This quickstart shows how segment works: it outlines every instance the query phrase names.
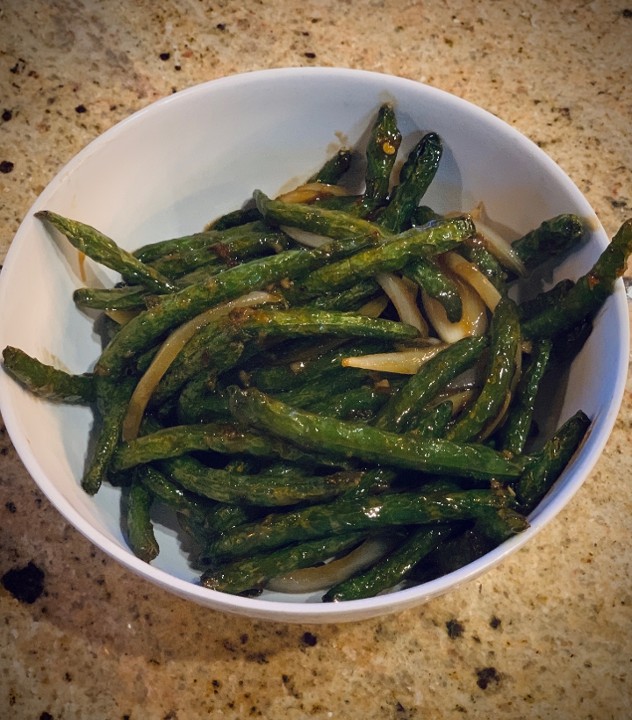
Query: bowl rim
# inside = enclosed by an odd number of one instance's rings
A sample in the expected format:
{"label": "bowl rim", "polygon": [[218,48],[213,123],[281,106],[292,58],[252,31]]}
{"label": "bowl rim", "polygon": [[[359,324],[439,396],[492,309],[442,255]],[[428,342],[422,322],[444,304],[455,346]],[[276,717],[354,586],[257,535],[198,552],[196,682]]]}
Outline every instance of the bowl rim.
{"label": "bowl rim", "polygon": [[[627,301],[623,281],[619,280],[612,299],[622,347],[610,404],[589,438],[590,450],[583,452],[581,471],[541,510],[536,509],[530,518],[530,527],[466,566],[434,580],[412,587],[374,597],[340,603],[304,602],[287,602],[239,596],[208,589],[172,575],[137,558],[127,549],[122,548],[82,517],[42,469],[22,431],[14,407],[3,390],[7,375],[2,371],[0,379],[0,412],[11,440],[28,473],[61,515],[92,543],[137,575],[175,594],[214,609],[261,619],[297,622],[345,622],[403,610],[423,602],[470,581],[498,564],[525,544],[554,518],[578,490],[598,460],[613,428],[623,397],[627,375],[629,346],[629,331]],[[408,78],[360,69],[311,66],[262,69],[230,75],[196,84],[171,95],[163,97],[132,113],[92,140],[62,166],[28,210],[16,233],[7,253],[3,272],[0,276],[0,305],[3,299],[7,276],[11,273],[18,246],[28,219],[44,205],[57,188],[77,167],[130,126],[142,122],[145,116],[160,112],[163,107],[186,100],[190,96],[261,81],[281,81],[298,76],[358,78],[385,83],[388,88],[404,87],[419,90],[464,108],[485,121],[527,142],[539,160],[587,202],[573,181],[541,148],[515,128],[488,111],[467,100],[439,88]],[[608,240],[598,219],[596,232],[603,248]]]}

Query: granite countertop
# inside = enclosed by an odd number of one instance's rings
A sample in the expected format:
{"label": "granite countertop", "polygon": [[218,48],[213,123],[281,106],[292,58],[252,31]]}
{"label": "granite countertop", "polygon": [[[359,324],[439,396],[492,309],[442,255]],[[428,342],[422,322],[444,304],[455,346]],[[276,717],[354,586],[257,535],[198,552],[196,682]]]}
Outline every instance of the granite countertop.
{"label": "granite countertop", "polygon": [[[131,575],[70,528],[27,476],[0,422],[0,716],[33,720],[156,718],[167,720],[204,717],[456,719],[473,718],[629,719],[632,705],[632,512],[631,389],[630,385],[608,447],[585,484],[560,516],[528,545],[486,575],[437,600],[396,615],[345,625],[304,626],[269,623],[219,614],[177,598]],[[19,223],[33,201],[66,161],[107,128],[153,101],[197,83],[236,72],[268,67],[325,65],[377,70],[423,81],[484,106],[544,147],[585,193],[610,236],[632,212],[632,4],[627,0],[597,0],[593,2],[485,0],[459,3],[380,0],[248,0],[166,1],[8,0],[0,5],[0,258],[4,257]],[[6,578],[25,567],[43,583],[30,594],[17,592]]]}

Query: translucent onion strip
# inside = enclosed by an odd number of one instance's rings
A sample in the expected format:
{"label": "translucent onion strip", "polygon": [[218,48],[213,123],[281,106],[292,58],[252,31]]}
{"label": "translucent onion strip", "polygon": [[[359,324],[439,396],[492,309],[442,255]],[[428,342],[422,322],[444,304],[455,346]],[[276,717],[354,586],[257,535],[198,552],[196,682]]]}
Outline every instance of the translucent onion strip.
{"label": "translucent onion strip", "polygon": [[381,295],[372,299],[367,302],[357,310],[357,314],[373,318],[379,318],[387,307],[389,300],[387,296]]}
{"label": "translucent onion strip", "polygon": [[452,413],[453,417],[460,413],[476,396],[479,391],[479,388],[464,388],[459,390],[455,390],[449,393],[446,393],[439,395],[433,404],[436,405],[441,402],[450,401],[452,402]]}
{"label": "translucent onion strip", "polygon": [[439,338],[446,343],[453,343],[465,337],[482,335],[486,331],[488,322],[487,317],[487,308],[477,292],[455,275],[452,280],[457,284],[462,301],[463,310],[461,319],[457,322],[453,323],[448,320],[445,310],[439,302],[422,291],[422,299],[424,310]]}
{"label": "translucent onion strip", "polygon": [[308,247],[319,247],[328,242],[331,242],[331,238],[297,228],[284,225],[280,226],[281,232],[283,232],[296,241]]}
{"label": "translucent onion strip", "polygon": [[300,569],[272,579],[267,584],[267,589],[278,592],[287,593],[301,593],[314,592],[328,588],[339,583],[373,564],[383,557],[391,548],[393,544],[391,540],[383,538],[368,539],[345,556],[322,565]]}
{"label": "translucent onion strip", "polygon": [[447,252],[442,257],[442,263],[450,270],[457,275],[472,287],[479,295],[488,308],[493,312],[501,298],[501,294],[486,276],[482,273],[475,266],[460,255],[454,252]]}
{"label": "translucent onion strip", "polygon": [[387,372],[410,375],[416,374],[420,367],[446,347],[442,342],[423,347],[391,352],[359,356],[350,356],[342,359],[341,364],[345,367],[354,367],[372,371]]}
{"label": "translucent onion strip", "polygon": [[393,273],[378,273],[376,279],[393,304],[398,314],[401,321],[418,329],[423,338],[428,336],[428,326],[420,311],[416,301],[417,291],[417,286],[400,277]]}
{"label": "translucent onion strip", "polygon": [[503,403],[497,416],[489,422],[489,423],[480,434],[477,439],[482,442],[492,435],[505,419],[507,413],[509,408],[512,396],[510,392],[507,392]]}
{"label": "translucent onion strip", "polygon": [[349,190],[343,186],[317,182],[306,183],[295,188],[278,196],[277,200],[288,203],[306,203],[313,202],[323,197],[342,196],[347,196],[351,194]]}
{"label": "translucent onion strip", "polygon": [[122,441],[129,441],[137,437],[141,421],[148,403],[156,387],[182,349],[195,333],[211,322],[227,314],[234,309],[259,305],[268,302],[275,302],[279,300],[278,296],[266,292],[256,291],[236,299],[213,307],[180,326],[165,340],[148,368],[139,381],[132,395],[122,427]]}
{"label": "translucent onion strip", "polygon": [[473,219],[478,233],[488,249],[504,267],[512,270],[517,274],[523,278],[526,274],[526,269],[522,261],[509,242],[485,222],[483,205],[480,205],[471,212],[472,219]]}
{"label": "translucent onion strip", "polygon": [[124,325],[137,315],[138,315],[140,311],[132,310],[126,310],[113,309],[109,310],[105,310],[103,313],[120,325]]}

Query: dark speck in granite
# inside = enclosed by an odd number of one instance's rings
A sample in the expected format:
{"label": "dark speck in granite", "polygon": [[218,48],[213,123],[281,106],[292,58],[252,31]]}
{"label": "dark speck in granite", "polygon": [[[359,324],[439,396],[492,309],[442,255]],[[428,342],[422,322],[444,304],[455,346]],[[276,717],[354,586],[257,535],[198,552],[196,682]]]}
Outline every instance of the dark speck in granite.
{"label": "dark speck in granite", "polygon": [[454,618],[446,622],[446,627],[448,635],[451,639],[455,639],[462,636],[464,631],[464,625]]}
{"label": "dark speck in granite", "polygon": [[481,668],[476,670],[478,688],[485,690],[493,683],[497,685],[501,682],[501,676],[494,666]]}
{"label": "dark speck in granite", "polygon": [[317,644],[318,640],[316,636],[310,632],[304,632],[301,638],[301,643],[306,646],[312,647]]}
{"label": "dark speck in granite", "polygon": [[28,604],[34,603],[42,594],[44,590],[44,572],[36,565],[30,561],[26,566],[9,570],[3,575],[1,580],[3,587],[15,597],[19,601]]}

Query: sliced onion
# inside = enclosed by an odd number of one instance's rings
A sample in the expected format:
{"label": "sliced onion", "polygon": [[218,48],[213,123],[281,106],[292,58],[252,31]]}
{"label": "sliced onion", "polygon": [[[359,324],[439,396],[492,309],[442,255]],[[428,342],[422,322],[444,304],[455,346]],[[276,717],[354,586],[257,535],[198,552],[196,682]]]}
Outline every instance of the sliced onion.
{"label": "sliced onion", "polygon": [[447,390],[461,390],[478,386],[480,386],[484,380],[485,363],[480,361],[472,367],[465,371],[445,385]]}
{"label": "sliced onion", "polygon": [[278,296],[266,292],[256,291],[231,301],[213,307],[188,321],[175,330],[164,342],[144,374],[139,381],[131,397],[122,426],[122,441],[134,440],[137,436],[142,418],[150,398],[159,382],[182,349],[195,333],[214,320],[229,313],[232,309],[255,306],[268,302],[275,302],[279,300]]}
{"label": "sliced onion", "polygon": [[78,265],[80,278],[83,284],[87,284],[87,278],[85,266],[86,258],[86,254],[80,251],[79,250],[77,254],[78,258]]}
{"label": "sliced onion", "polygon": [[502,405],[496,417],[492,420],[489,423],[482,431],[476,440],[483,441],[492,435],[495,431],[501,425],[505,418],[509,408],[512,396],[511,392],[507,392]]}
{"label": "sliced onion", "polygon": [[106,310],[103,313],[120,325],[124,325],[137,315],[138,315],[140,311],[134,310],[125,310],[112,309]]}
{"label": "sliced onion", "polygon": [[453,343],[465,337],[481,335],[485,333],[488,324],[486,307],[479,295],[468,285],[456,276],[451,276],[458,287],[462,302],[462,316],[460,320],[454,323],[450,322],[441,303],[430,296],[422,290],[422,302],[427,315],[434,329],[441,340],[447,343]]}
{"label": "sliced onion", "polygon": [[354,367],[374,371],[388,372],[411,375],[416,374],[421,366],[444,349],[447,345],[440,343],[427,346],[383,353],[359,356],[350,356],[342,359],[341,363],[343,367]]}
{"label": "sliced onion", "polygon": [[477,388],[469,387],[453,391],[447,394],[443,394],[438,397],[435,402],[435,405],[448,400],[452,402],[452,413],[453,417],[462,411],[466,405],[470,403],[474,398],[478,390]]}
{"label": "sliced onion", "polygon": [[319,247],[331,241],[331,238],[297,228],[284,225],[281,225],[280,228],[283,232],[293,239],[302,244],[309,247]]}
{"label": "sliced onion", "polygon": [[481,204],[471,212],[478,233],[482,238],[487,248],[498,260],[505,267],[512,270],[520,276],[524,276],[527,274],[524,264],[511,245],[511,243],[504,238],[485,221],[485,215],[484,206]]}
{"label": "sliced onion", "polygon": [[381,295],[367,302],[357,310],[357,314],[373,318],[379,318],[387,307],[389,300],[385,295]]}
{"label": "sliced onion", "polygon": [[351,194],[350,190],[342,186],[338,185],[316,182],[302,184],[294,189],[277,196],[277,200],[288,203],[310,203],[323,197],[340,196],[347,196]]}
{"label": "sliced onion", "polygon": [[392,541],[383,537],[369,539],[343,557],[318,566],[300,569],[272,579],[267,584],[267,589],[278,592],[287,593],[302,593],[319,591],[328,588],[341,582],[356,573],[370,566],[383,557],[393,545]]}
{"label": "sliced onion", "polygon": [[393,273],[378,273],[376,279],[395,307],[401,321],[418,329],[421,335],[425,338],[428,334],[428,326],[416,302],[417,286],[406,281]]}
{"label": "sliced onion", "polygon": [[461,278],[477,292],[489,309],[493,312],[501,299],[501,294],[486,276],[477,268],[456,252],[447,252],[442,257],[442,261],[448,269]]}

